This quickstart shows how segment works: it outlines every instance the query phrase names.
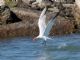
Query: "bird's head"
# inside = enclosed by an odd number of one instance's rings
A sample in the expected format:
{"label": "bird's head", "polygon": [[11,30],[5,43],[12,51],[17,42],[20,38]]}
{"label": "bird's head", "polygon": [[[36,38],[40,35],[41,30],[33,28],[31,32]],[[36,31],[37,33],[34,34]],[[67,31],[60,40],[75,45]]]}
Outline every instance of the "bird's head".
{"label": "bird's head", "polygon": [[36,37],[34,37],[33,40],[34,42],[36,39]]}
{"label": "bird's head", "polygon": [[34,42],[36,39],[36,37],[34,37],[33,40]]}
{"label": "bird's head", "polygon": [[40,38],[37,36],[38,37],[34,37],[33,40],[34,41]]}

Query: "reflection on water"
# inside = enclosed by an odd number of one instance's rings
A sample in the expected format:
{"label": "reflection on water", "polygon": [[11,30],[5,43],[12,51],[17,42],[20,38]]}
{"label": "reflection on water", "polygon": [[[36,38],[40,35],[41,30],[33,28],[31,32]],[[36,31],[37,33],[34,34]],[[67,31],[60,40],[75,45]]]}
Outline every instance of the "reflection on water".
{"label": "reflection on water", "polygon": [[32,38],[26,37],[20,37],[16,38],[6,39],[4,41],[0,41],[0,60],[80,60],[80,35],[78,35],[72,34],[74,35],[60,36],[56,36],[52,37],[51,36],[52,40],[47,40],[47,43],[45,47],[42,43],[43,43],[43,40],[38,40],[34,42],[33,43]]}

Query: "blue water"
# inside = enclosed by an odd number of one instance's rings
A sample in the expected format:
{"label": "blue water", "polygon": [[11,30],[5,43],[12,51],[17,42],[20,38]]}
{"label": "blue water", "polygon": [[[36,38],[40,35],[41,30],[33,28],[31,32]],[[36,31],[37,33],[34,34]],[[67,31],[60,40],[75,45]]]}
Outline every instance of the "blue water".
{"label": "blue water", "polygon": [[42,44],[43,42],[43,40],[38,40],[34,42],[33,40],[32,42],[32,38],[28,37],[22,37],[12,38],[6,39],[2,41],[0,41],[0,60],[80,60],[80,35],[76,34],[72,34],[70,35],[60,36],[56,36],[50,37],[53,39],[51,40],[47,40],[46,45]]}

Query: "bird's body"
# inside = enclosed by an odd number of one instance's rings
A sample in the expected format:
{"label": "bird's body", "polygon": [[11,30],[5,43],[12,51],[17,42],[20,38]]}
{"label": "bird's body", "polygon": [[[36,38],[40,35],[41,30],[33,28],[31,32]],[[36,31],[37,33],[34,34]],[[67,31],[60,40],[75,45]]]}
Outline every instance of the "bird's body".
{"label": "bird's body", "polygon": [[33,39],[42,39],[46,41],[48,39],[52,39],[48,37],[50,31],[53,25],[56,20],[55,18],[57,15],[52,18],[48,23],[48,24],[45,23],[46,19],[46,14],[47,8],[45,7],[42,12],[39,18],[38,24],[39,30],[39,35],[35,38]]}

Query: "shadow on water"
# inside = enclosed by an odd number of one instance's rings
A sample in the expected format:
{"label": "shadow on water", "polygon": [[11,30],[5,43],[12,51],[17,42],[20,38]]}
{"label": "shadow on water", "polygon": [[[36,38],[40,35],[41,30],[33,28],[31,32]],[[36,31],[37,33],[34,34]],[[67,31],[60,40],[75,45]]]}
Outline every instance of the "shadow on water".
{"label": "shadow on water", "polygon": [[67,36],[56,36],[52,37],[52,40],[47,40],[47,42],[45,43],[47,43],[45,47],[42,43],[44,41],[42,40],[38,40],[34,42],[33,42],[31,37],[20,37],[16,38],[6,39],[9,41],[0,42],[0,59],[3,60],[80,60],[80,42],[79,44],[80,40],[80,36],[79,38],[80,35],[71,35]]}

